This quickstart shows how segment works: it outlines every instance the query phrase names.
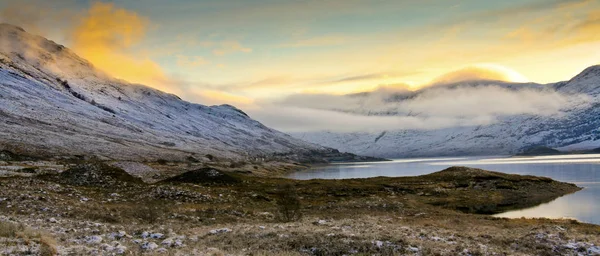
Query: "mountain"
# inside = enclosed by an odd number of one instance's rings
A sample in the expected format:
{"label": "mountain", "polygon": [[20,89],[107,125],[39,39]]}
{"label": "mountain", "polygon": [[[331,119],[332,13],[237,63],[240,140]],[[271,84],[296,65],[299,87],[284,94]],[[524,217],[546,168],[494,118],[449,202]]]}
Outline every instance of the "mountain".
{"label": "mountain", "polygon": [[212,157],[238,160],[242,159],[283,160],[306,162],[322,162],[331,159],[363,159],[350,154],[341,154],[336,150],[303,141],[267,127],[249,117],[246,113],[230,105],[206,106],[183,101],[179,97],[141,85],[128,83],[108,76],[67,48],[42,37],[30,34],[18,27],[6,24],[0,24],[0,150],[21,154],[41,156],[95,156],[105,159],[147,161],[160,159],[177,160]]}
{"label": "mountain", "polygon": [[[325,131],[292,133],[295,137],[348,152],[357,153],[387,158],[402,157],[481,155],[511,155],[529,151],[533,148],[544,147],[565,151],[593,150],[600,147],[600,102],[600,66],[591,66],[570,80],[551,84],[514,83],[495,81],[474,81],[443,85],[447,88],[470,88],[492,86],[517,91],[526,89],[531,91],[550,92],[565,96],[588,98],[586,105],[575,101],[567,102],[560,113],[552,115],[524,114],[499,116],[497,121],[487,125],[468,125],[439,129],[397,129],[386,127],[377,132],[337,132]],[[436,88],[432,87],[413,92],[405,92],[388,95],[386,102],[401,102],[417,98]],[[414,113],[405,113],[394,110],[374,112],[369,109],[354,109],[351,113],[363,115],[408,116]]]}

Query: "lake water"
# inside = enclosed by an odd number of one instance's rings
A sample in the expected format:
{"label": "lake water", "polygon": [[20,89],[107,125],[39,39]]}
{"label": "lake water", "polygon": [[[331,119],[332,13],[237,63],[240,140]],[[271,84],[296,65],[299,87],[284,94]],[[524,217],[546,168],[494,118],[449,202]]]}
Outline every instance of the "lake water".
{"label": "lake water", "polygon": [[573,183],[585,189],[578,192],[561,197],[551,202],[530,208],[502,213],[495,216],[512,218],[525,217],[573,218],[583,222],[600,224],[600,154],[539,156],[533,157],[467,157],[399,159],[387,162],[341,163],[315,167],[311,169],[291,174],[289,178],[305,180],[310,179],[333,179],[364,178],[380,176],[388,176],[392,177],[421,175],[439,171],[452,166],[465,166],[507,173],[532,175],[549,177],[556,180]]}

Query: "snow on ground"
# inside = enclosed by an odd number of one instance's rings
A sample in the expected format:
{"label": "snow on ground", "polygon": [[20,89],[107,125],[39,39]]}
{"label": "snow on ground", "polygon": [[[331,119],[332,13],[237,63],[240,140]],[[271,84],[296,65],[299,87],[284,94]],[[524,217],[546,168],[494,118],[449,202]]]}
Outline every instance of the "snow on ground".
{"label": "snow on ground", "polygon": [[184,159],[190,156],[200,158],[208,154],[231,159],[240,159],[279,153],[290,153],[317,151],[325,148],[295,138],[264,126],[233,106],[207,106],[186,102],[175,96],[145,86],[133,84],[111,78],[97,70],[88,62],[80,58],[68,49],[44,38],[32,35],[14,26],[0,24],[0,139],[0,148],[16,148],[20,151],[72,155],[98,155],[106,158],[124,160],[147,160],[160,158],[175,159]]}

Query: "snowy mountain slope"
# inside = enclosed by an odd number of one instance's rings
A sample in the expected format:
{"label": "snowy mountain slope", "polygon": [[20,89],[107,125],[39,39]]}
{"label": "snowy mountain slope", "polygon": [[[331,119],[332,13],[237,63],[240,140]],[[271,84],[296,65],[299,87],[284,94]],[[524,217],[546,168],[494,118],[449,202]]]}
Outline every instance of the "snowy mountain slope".
{"label": "snowy mountain slope", "polygon": [[107,76],[68,49],[44,38],[30,34],[20,28],[11,25],[0,24],[0,149],[32,154],[51,155],[95,155],[111,159],[128,160],[185,159],[191,156],[203,157],[207,154],[230,159],[277,156],[296,161],[310,160],[315,161],[324,160],[320,156],[340,154],[335,150],[305,142],[264,126],[233,106],[225,105],[209,107],[184,101],[173,95],[140,85],[131,84]]}
{"label": "snowy mountain slope", "polygon": [[[588,98],[586,105],[577,101],[569,102],[559,114],[549,115],[524,114],[501,116],[497,122],[487,125],[476,125],[427,130],[383,128],[380,132],[353,132],[349,133],[324,131],[297,133],[291,135],[301,139],[349,152],[389,158],[400,157],[461,155],[485,155],[514,154],[535,146],[546,146],[566,150],[587,150],[600,147],[600,104],[596,102],[600,99],[600,66],[594,66],[585,70],[580,74],[568,81],[545,85],[482,81],[445,85],[449,88],[495,86],[515,90],[531,90],[555,92],[576,98],[582,95]],[[387,101],[400,102],[412,99],[437,88],[428,88],[415,92],[408,92],[390,95]],[[367,109],[358,109],[352,113],[360,114],[398,116],[406,116],[407,113],[395,111],[382,111],[378,112]]]}

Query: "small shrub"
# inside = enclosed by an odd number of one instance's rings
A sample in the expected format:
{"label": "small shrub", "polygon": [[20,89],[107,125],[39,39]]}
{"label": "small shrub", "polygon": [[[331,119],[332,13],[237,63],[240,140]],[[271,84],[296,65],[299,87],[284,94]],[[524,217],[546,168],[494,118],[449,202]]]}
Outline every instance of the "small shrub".
{"label": "small shrub", "polygon": [[298,221],[302,218],[301,207],[301,203],[294,186],[290,184],[286,184],[277,191],[276,196],[276,202],[278,209],[279,213],[279,217],[281,221],[286,222]]}
{"label": "small shrub", "polygon": [[0,237],[10,237],[8,238],[14,237],[18,234],[16,233],[22,232],[26,229],[25,228],[22,224],[18,224],[9,222],[0,222]]}
{"label": "small shrub", "polygon": [[59,80],[60,82],[63,87],[68,90],[71,90],[71,88],[67,81],[66,80],[62,81],[61,82],[59,78]]}
{"label": "small shrub", "polygon": [[199,160],[191,156],[188,156],[187,159],[188,162],[196,163],[200,162]]}
{"label": "small shrub", "polygon": [[58,252],[56,242],[52,237],[45,235],[40,235],[40,255],[43,256],[53,256],[58,255]]}
{"label": "small shrub", "polygon": [[132,209],[131,208],[133,217],[142,221],[148,224],[153,224],[158,222],[161,217],[170,213],[169,209],[164,205],[158,202],[150,202],[144,205],[139,205],[139,207],[134,207],[136,208]]}
{"label": "small shrub", "polygon": [[245,166],[247,163],[243,161],[233,161],[235,162],[231,162],[229,166],[231,168],[239,168]]}
{"label": "small shrub", "polygon": [[117,114],[115,113],[117,112],[112,109],[108,107],[102,105],[96,104],[95,106],[107,112],[114,114]]}
{"label": "small shrub", "polygon": [[73,96],[81,100],[86,101],[85,95],[84,97],[82,94],[81,94],[74,91],[70,91]]}

